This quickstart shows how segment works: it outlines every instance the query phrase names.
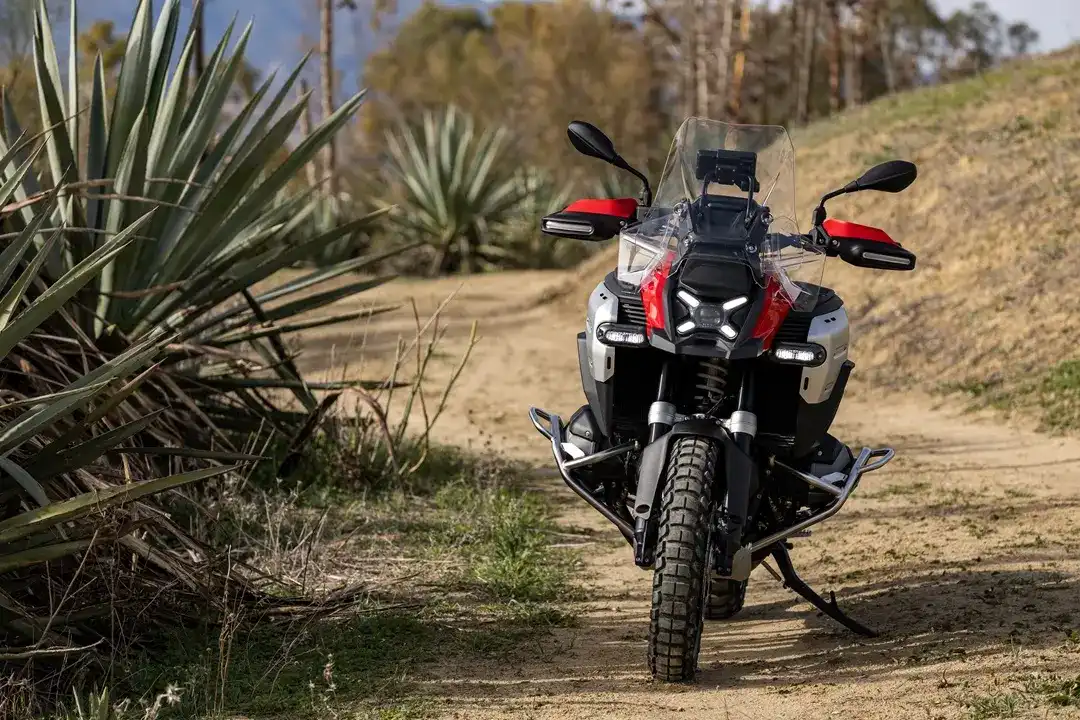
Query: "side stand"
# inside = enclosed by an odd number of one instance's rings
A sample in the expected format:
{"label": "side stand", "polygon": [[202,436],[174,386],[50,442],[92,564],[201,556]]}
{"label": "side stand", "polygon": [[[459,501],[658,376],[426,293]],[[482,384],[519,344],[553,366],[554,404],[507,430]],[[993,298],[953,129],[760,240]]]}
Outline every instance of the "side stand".
{"label": "side stand", "polygon": [[830,592],[830,600],[826,601],[801,579],[794,569],[787,547],[782,543],[777,543],[771,554],[777,564],[780,573],[783,579],[783,585],[804,598],[827,616],[833,619],[859,635],[867,637],[877,637],[878,633],[866,627],[844,613],[837,605],[834,593]]}

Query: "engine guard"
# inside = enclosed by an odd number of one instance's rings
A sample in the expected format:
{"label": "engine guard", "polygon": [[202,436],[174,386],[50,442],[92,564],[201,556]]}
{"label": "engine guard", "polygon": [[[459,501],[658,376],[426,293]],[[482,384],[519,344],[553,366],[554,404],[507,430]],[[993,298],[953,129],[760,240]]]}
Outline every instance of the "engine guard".
{"label": "engine guard", "polygon": [[563,480],[571,489],[615,526],[629,543],[633,544],[634,531],[630,522],[589,491],[575,474],[576,469],[625,455],[638,447],[635,443],[628,443],[578,458],[569,458],[564,447],[564,437],[565,429],[559,417],[538,408],[530,408],[529,415],[535,428],[550,441],[555,461]]}

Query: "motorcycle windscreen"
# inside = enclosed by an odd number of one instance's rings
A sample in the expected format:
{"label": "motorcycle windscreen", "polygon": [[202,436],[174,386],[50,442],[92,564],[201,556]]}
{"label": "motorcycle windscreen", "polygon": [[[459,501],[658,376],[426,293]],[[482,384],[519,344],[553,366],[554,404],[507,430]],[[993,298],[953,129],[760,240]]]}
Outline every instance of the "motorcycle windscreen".
{"label": "motorcycle windscreen", "polygon": [[[744,264],[751,268],[754,282],[764,288],[772,278],[795,308],[813,308],[826,261],[823,250],[812,247],[800,234],[795,209],[795,182],[794,149],[786,129],[778,126],[737,125],[700,118],[686,120],[677,132],[651,209],[643,222],[624,231],[620,236],[619,276],[621,281],[640,286],[670,253],[674,269],[693,247],[695,257],[714,256],[716,260]],[[717,232],[717,224],[710,220],[714,208],[719,208],[719,215],[739,233]],[[728,204],[746,208],[740,216],[729,215]]]}

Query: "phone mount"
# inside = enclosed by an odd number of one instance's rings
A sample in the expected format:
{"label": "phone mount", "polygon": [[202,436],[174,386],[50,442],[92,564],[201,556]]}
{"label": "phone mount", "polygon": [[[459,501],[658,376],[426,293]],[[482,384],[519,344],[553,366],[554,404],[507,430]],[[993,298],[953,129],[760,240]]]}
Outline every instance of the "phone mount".
{"label": "phone mount", "polygon": [[752,152],[715,149],[717,150],[699,150],[696,159],[695,175],[698,181],[736,187],[745,192],[752,193],[760,192],[760,184],[756,178],[756,168],[757,154]]}

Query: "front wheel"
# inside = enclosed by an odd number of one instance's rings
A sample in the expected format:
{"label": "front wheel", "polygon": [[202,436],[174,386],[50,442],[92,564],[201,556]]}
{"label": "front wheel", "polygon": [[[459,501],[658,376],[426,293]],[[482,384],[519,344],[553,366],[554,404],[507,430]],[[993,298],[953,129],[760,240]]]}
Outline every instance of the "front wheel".
{"label": "front wheel", "polygon": [[653,677],[666,682],[692,681],[696,669],[706,604],[710,526],[711,488],[718,458],[718,446],[708,438],[682,437],[673,443],[661,504],[656,559],[654,569],[648,660]]}

